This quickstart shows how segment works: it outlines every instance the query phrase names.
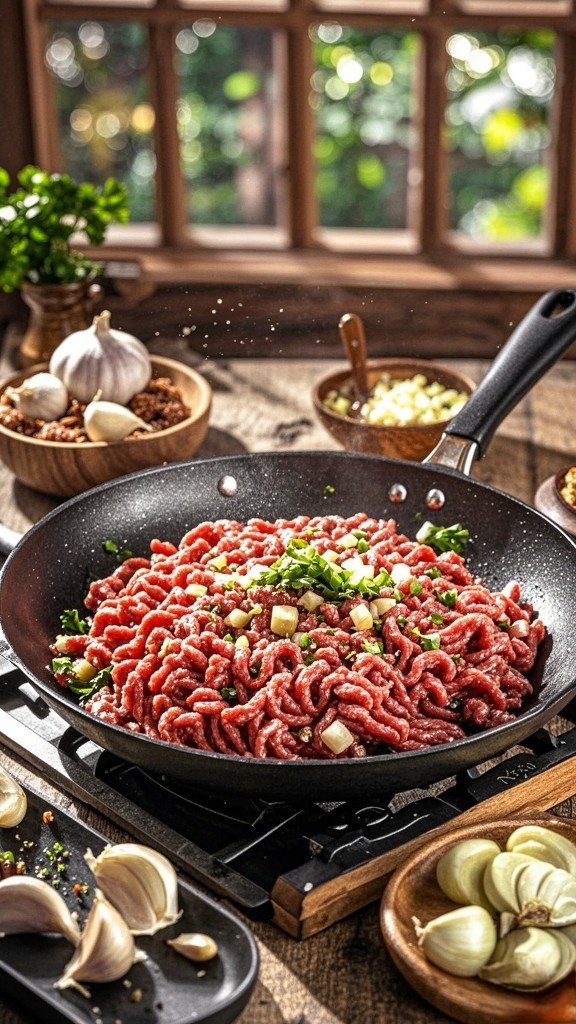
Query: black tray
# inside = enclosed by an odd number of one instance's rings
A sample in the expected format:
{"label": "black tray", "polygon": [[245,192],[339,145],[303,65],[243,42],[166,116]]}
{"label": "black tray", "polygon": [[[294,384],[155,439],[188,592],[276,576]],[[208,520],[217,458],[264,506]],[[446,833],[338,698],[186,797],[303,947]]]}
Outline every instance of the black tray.
{"label": "black tray", "polygon": [[[92,997],[88,999],[71,989],[61,992],[52,988],[73,953],[73,946],[63,937],[40,935],[12,935],[0,939],[0,990],[7,1001],[18,1001],[31,1015],[34,1024],[68,1022],[76,1024],[113,1024],[118,1020],[128,1024],[230,1024],[239,1016],[249,999],[258,975],[258,953],[252,933],[238,918],[211,899],[180,879],[179,884],[179,907],[184,912],[178,922],[152,936],[135,936],[136,946],[146,952],[148,959],[133,966],[125,978],[112,983],[88,984]],[[24,786],[29,804],[26,817],[18,827],[0,830],[0,846],[27,861],[29,876],[35,875],[35,865],[51,868],[42,851],[59,841],[70,854],[66,876],[62,878],[59,890],[71,910],[78,910],[82,925],[92,902],[94,878],[82,858],[88,846],[97,855],[108,841],[103,835],[58,808],[53,808],[39,792]],[[166,939],[191,930],[212,935],[218,945],[220,954],[208,963],[192,963],[166,945]],[[90,892],[82,900],[71,891],[75,881],[90,884]],[[53,809],[53,822],[42,821],[43,812]],[[133,997],[139,989],[142,997],[136,1002]]]}

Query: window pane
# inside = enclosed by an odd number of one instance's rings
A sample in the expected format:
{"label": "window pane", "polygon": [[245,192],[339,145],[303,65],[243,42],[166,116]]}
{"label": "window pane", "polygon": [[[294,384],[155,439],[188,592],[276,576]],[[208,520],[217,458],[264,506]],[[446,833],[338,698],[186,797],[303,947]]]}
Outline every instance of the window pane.
{"label": "window pane", "polygon": [[217,26],[215,22],[204,18],[180,28],[176,34],[177,60],[180,93],[178,116],[183,171],[188,191],[189,218],[193,223],[219,225],[277,225],[279,218],[279,182],[284,161],[277,91],[278,84],[273,65],[273,33],[267,30],[237,29]]}
{"label": "window pane", "polygon": [[128,188],[131,221],[139,222],[153,221],[155,158],[152,146],[154,112],[149,102],[146,74],[147,50],[145,30],[139,25],[87,21],[82,23],[59,23],[51,25],[46,53],[46,63],[55,81],[57,113],[64,169],[78,179],[101,183],[109,176],[114,176],[125,182]]}
{"label": "window pane", "polygon": [[408,226],[407,205],[409,156],[415,140],[411,118],[413,107],[413,85],[418,39],[414,33],[399,31],[370,32],[328,23],[315,26],[312,31],[315,66],[312,82],[312,102],[316,115],[316,133],[317,188],[320,224],[324,226],[368,228],[404,228]]}
{"label": "window pane", "polygon": [[504,30],[495,33],[470,30],[451,35],[447,45],[451,65],[447,80],[449,100],[446,114],[450,155],[451,206],[450,227],[475,238],[492,241],[511,242],[541,235],[548,193],[547,151],[550,140],[550,105],[554,88],[553,33],[547,30],[520,33]]}

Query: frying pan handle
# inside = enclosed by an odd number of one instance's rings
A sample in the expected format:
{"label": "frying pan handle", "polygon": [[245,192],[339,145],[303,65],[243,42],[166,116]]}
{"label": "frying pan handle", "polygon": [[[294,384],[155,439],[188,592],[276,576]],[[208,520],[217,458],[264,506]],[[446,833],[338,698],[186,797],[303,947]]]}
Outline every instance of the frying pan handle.
{"label": "frying pan handle", "polygon": [[[465,472],[469,470],[474,458],[482,457],[496,429],[518,402],[558,359],[576,337],[576,290],[563,289],[549,292],[540,298],[518,325],[492,364],[491,368],[459,414],[450,422],[441,441],[425,461],[451,465]],[[460,448],[459,465],[454,456],[455,446]]]}

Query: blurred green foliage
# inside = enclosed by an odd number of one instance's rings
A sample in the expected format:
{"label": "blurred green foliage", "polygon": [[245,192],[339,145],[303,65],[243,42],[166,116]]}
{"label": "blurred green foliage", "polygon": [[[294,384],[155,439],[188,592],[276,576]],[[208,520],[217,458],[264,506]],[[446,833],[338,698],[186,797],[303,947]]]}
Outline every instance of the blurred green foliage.
{"label": "blurred green foliage", "polygon": [[69,240],[74,233],[81,231],[92,244],[102,244],[108,225],[113,221],[125,223],[129,220],[125,186],[112,178],[106,180],[100,189],[89,183],[77,183],[67,174],[49,174],[34,166],[27,166],[17,175],[20,186],[13,194],[9,192],[10,179],[6,171],[0,167],[0,288],[9,292],[18,287],[26,280],[36,284],[69,284],[84,280],[97,271],[94,263],[70,247]]}
{"label": "blurred green foliage", "polygon": [[[445,139],[450,161],[449,226],[474,237],[502,241],[526,239],[541,234],[548,191],[546,152],[549,142],[549,109],[554,87],[553,33],[546,30],[526,32],[465,30],[449,38]],[[326,227],[403,228],[409,225],[409,182],[415,179],[415,87],[420,41],[416,32],[363,30],[331,22],[313,26],[310,33],[315,68],[311,83],[311,100],[316,126],[315,158],[319,222]],[[178,122],[191,221],[198,224],[275,224],[282,220],[281,194],[284,159],[281,143],[280,81],[273,68],[273,34],[267,30],[229,28],[203,17],[177,29],[175,58],[180,90]],[[153,135],[154,117],[145,86],[146,42],[141,26],[119,23],[54,24],[46,58],[56,78],[61,134],[66,166],[77,175],[96,182],[113,173],[127,182],[133,221],[153,219],[154,171]]]}

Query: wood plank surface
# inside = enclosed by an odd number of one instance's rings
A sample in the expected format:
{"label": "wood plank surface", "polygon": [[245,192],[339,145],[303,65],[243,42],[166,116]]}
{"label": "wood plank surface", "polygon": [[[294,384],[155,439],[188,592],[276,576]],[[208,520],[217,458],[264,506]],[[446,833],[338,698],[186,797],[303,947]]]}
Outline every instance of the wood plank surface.
{"label": "wood plank surface", "polygon": [[[371,905],[304,942],[296,942],[271,923],[253,924],[262,957],[259,983],[240,1024],[448,1024],[445,1016],[422,1001],[401,978],[383,948],[379,932],[377,904]],[[215,393],[210,428],[200,454],[206,456],[254,450],[330,449],[336,446],[315,420],[310,401],[311,386],[316,377],[341,363],[317,359],[286,359],[276,343],[274,359],[215,359],[190,350],[186,337],[153,338],[151,351],[187,362],[205,374]],[[529,502],[543,478],[576,457],[576,450],[570,414],[576,392],[576,366],[565,362],[551,372],[501,427],[485,460],[475,469],[475,475]],[[8,472],[0,469],[0,518],[13,528],[24,530],[52,507],[54,502],[15,482]],[[46,787],[47,801],[71,810],[118,841],[126,838],[121,831],[87,808]],[[36,1024],[13,1006],[9,1006],[0,994],[0,1024]],[[37,786],[43,783],[10,756],[0,753],[0,763]],[[487,365],[478,361],[458,360],[452,364],[479,380]],[[14,357],[7,351],[0,362],[0,377],[13,372]],[[571,802],[560,809],[560,813],[573,813]],[[269,333],[271,347],[276,333]]]}

